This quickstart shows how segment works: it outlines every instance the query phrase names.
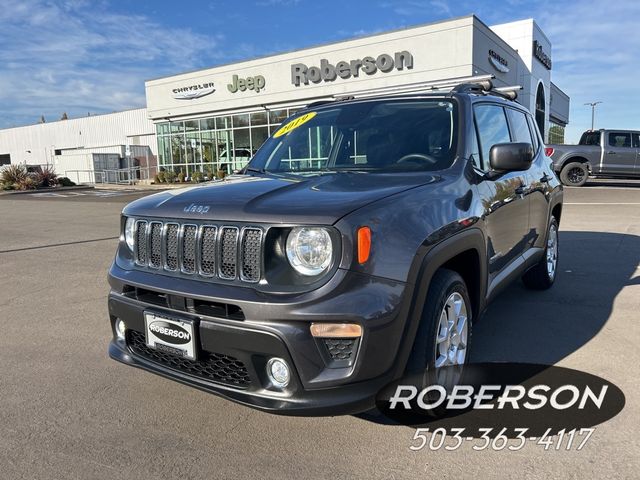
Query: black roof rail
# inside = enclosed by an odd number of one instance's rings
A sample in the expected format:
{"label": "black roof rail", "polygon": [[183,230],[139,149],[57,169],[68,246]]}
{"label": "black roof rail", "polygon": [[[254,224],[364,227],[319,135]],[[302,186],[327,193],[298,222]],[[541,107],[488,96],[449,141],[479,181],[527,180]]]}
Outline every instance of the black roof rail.
{"label": "black roof rail", "polygon": [[451,93],[485,93],[491,91],[493,88],[493,82],[487,79],[479,82],[469,83],[462,83],[457,85],[452,88]]}

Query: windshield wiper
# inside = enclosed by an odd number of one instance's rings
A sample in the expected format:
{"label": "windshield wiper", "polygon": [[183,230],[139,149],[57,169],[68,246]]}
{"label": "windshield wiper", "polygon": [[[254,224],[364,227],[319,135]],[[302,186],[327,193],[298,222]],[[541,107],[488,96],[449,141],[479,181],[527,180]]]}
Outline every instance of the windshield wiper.
{"label": "windshield wiper", "polygon": [[263,174],[267,171],[263,168],[246,167],[244,170],[244,173],[250,172]]}

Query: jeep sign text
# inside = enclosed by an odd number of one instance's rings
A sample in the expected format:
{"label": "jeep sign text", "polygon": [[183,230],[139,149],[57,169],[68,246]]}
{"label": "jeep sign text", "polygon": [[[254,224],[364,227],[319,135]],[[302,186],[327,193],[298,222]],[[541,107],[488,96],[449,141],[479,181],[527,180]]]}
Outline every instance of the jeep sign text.
{"label": "jeep sign text", "polygon": [[253,90],[258,94],[265,86],[265,79],[262,75],[252,76],[245,78],[239,78],[238,75],[233,75],[231,83],[227,85],[227,89],[232,93],[235,93],[239,91],[243,92],[247,90]]}
{"label": "jeep sign text", "polygon": [[375,58],[368,56],[358,59],[347,61],[340,61],[333,65],[326,59],[320,59],[320,66],[313,66],[309,67],[301,63],[291,65],[291,81],[295,86],[299,86],[303,83],[308,86],[309,82],[316,83],[333,81],[337,78],[346,79],[353,77],[358,77],[361,71],[368,75],[373,75],[379,70],[384,73],[390,72],[394,69],[398,70],[409,69],[413,69],[413,58],[410,52],[406,51],[396,52],[393,56],[386,54],[382,54]]}

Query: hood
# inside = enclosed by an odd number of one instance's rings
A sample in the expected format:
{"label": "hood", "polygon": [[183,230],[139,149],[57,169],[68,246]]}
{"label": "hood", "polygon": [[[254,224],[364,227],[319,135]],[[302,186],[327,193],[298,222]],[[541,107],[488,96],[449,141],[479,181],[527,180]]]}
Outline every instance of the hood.
{"label": "hood", "polygon": [[380,174],[361,172],[340,172],[306,177],[287,178],[266,175],[256,176],[232,176],[227,179],[187,188],[165,191],[136,200],[125,207],[123,213],[127,215],[183,219],[269,223],[301,223],[330,225],[349,213],[367,204],[388,196],[435,181],[437,177],[423,172]]}

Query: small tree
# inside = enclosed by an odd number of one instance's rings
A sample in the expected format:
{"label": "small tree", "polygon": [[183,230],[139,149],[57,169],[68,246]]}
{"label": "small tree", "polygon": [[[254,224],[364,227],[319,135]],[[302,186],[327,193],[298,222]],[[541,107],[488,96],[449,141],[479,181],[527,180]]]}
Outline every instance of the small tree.
{"label": "small tree", "polygon": [[40,120],[39,118],[39,123],[41,124],[46,123],[46,121],[44,115],[41,115]]}
{"label": "small tree", "polygon": [[61,115],[61,120],[68,120],[68,116],[66,112],[63,112],[62,117]]}

